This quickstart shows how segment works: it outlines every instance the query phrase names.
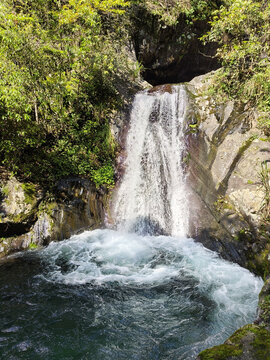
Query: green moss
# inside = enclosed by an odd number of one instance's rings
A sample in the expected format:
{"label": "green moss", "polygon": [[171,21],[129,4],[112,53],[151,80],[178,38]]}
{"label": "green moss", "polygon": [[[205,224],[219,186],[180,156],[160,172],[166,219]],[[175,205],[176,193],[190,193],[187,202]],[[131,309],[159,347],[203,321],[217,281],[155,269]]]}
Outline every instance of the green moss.
{"label": "green moss", "polygon": [[266,279],[270,272],[269,269],[270,266],[268,257],[269,257],[270,252],[269,245],[268,243],[266,249],[259,254],[255,255],[254,258],[255,261],[258,269],[259,269],[260,273],[264,280],[265,279]]}
{"label": "green moss", "polygon": [[[241,229],[234,237],[235,240],[240,242],[246,247],[245,254],[247,260],[245,264],[246,268],[265,279],[269,276],[270,272],[270,264],[269,260],[270,250],[270,245],[266,237],[267,235],[263,229],[258,231],[256,234],[250,229]],[[253,249],[253,244],[255,243],[259,244],[257,248]]]}
{"label": "green moss", "polygon": [[27,218],[28,216],[28,214],[20,213],[19,214],[12,216],[12,221],[16,223],[20,223],[24,222]]}
{"label": "green moss", "polygon": [[250,260],[249,259],[246,263],[246,266],[245,267],[252,272],[258,274],[256,270],[256,264],[255,266],[254,261]]}
{"label": "green moss", "polygon": [[49,201],[44,200],[44,201],[40,203],[38,210],[38,214],[41,215],[45,213],[46,214],[49,216],[50,230],[51,232],[53,229],[55,224],[54,223],[54,219],[53,215],[55,210],[59,209],[58,205],[57,204],[52,197]]}
{"label": "green moss", "polygon": [[243,337],[247,335],[248,332],[252,331],[255,325],[251,324],[249,324],[241,328],[236,331],[235,332],[228,340],[229,342],[234,344],[235,345],[239,345],[239,344]]}
{"label": "green moss", "polygon": [[30,183],[23,183],[22,186],[23,192],[24,190],[25,202],[28,204],[33,205],[33,204],[36,200],[36,189],[34,184]]}
{"label": "green moss", "polygon": [[34,220],[32,219],[36,219],[37,215],[37,208],[38,207],[34,206],[29,210],[31,211],[26,212],[18,213],[20,214],[10,216],[10,220],[13,222],[18,223],[22,223],[32,221]]}
{"label": "green moss", "polygon": [[270,137],[267,137],[263,138],[259,138],[260,141],[269,142],[270,141]]}
{"label": "green moss", "polygon": [[8,186],[4,186],[2,189],[2,194],[7,197],[9,193],[9,191]]}
{"label": "green moss", "polygon": [[190,132],[191,133],[197,133],[199,130],[199,124],[197,123],[193,123],[195,124],[189,124]]}
{"label": "green moss", "polygon": [[246,229],[241,229],[234,237],[235,240],[248,243],[249,241],[250,243],[250,238],[251,236],[248,230]]}
{"label": "green moss", "polygon": [[52,203],[47,203],[45,208],[45,212],[50,216],[52,216],[54,211],[57,207],[57,203],[55,202],[50,202]]}
{"label": "green moss", "polygon": [[189,163],[191,158],[191,154],[189,152],[184,156],[183,160],[183,164],[184,162],[187,166]]}
{"label": "green moss", "polygon": [[40,203],[39,208],[39,214],[45,213],[51,217],[52,216],[54,211],[57,207],[57,203],[53,200],[55,199],[52,199],[48,200],[44,200],[44,201]]}
{"label": "green moss", "polygon": [[262,360],[270,360],[270,332],[264,328],[259,326],[254,325],[250,325],[249,331],[255,334],[254,340],[253,340],[252,344],[251,344],[254,350],[255,359]]}
{"label": "green moss", "polygon": [[38,245],[34,243],[31,242],[29,245],[29,249],[32,250],[39,248],[38,247]]}
{"label": "green moss", "polygon": [[214,204],[218,212],[222,212],[227,209],[227,210],[231,210],[235,211],[235,209],[231,203],[229,198],[228,196],[224,196],[220,195],[217,200]]}
{"label": "green moss", "polygon": [[270,295],[268,295],[263,298],[264,299],[260,302],[259,307],[261,308],[262,312],[263,313],[259,316],[261,317],[263,321],[269,321],[270,317]]}
{"label": "green moss", "polygon": [[202,351],[199,355],[200,360],[225,360],[230,357],[233,356],[237,356],[241,355],[243,351],[241,347],[241,346],[236,345],[238,346],[227,344],[221,344],[223,345],[216,346],[212,348]]}
{"label": "green moss", "polygon": [[[227,343],[202,351],[199,355],[200,360],[225,360],[231,357],[236,356],[240,356],[243,352],[243,348],[246,342],[250,348],[253,350],[253,354],[251,354],[254,358],[254,360],[270,360],[270,332],[265,329],[261,326],[258,326],[253,324],[249,324],[238,330],[225,342]],[[244,338],[250,333],[253,334],[251,342],[248,337],[243,342]]]}
{"label": "green moss", "polygon": [[268,296],[265,296],[264,301],[268,303],[269,305],[269,309],[270,307],[270,295],[266,295]]}
{"label": "green moss", "polygon": [[257,359],[264,360],[270,360],[270,334],[268,330],[262,329],[258,335],[256,337],[252,345],[253,345]]}

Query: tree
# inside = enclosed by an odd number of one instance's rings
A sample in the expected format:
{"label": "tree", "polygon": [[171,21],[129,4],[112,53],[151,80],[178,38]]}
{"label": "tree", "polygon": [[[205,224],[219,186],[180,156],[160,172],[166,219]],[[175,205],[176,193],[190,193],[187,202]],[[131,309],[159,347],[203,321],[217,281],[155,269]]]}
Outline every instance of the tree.
{"label": "tree", "polygon": [[270,135],[270,4],[266,1],[238,0],[230,0],[218,10],[214,12],[210,32],[203,38],[207,41],[213,41],[219,43],[219,48],[217,55],[221,60],[223,66],[217,75],[216,80],[216,89],[225,93],[230,97],[240,99],[251,106],[257,106],[261,113],[260,123],[266,133]]}
{"label": "tree", "polygon": [[[132,70],[126,54],[123,50],[128,36],[124,29],[119,29],[119,18],[123,16],[125,9],[129,4],[123,0],[34,0],[18,1],[4,0],[0,5],[0,157],[2,164],[10,170],[35,181],[52,182],[61,177],[69,175],[89,175],[98,185],[102,183],[113,184],[113,162],[115,147],[109,128],[109,121],[111,114],[119,104],[119,95],[115,84],[118,73],[127,78]],[[106,28],[106,22],[114,24],[116,29]]]}

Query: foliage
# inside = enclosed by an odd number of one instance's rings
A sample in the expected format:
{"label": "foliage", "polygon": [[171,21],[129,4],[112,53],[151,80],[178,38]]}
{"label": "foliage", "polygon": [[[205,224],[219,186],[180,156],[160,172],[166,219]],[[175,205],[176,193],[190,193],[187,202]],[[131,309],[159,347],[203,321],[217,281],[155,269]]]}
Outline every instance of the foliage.
{"label": "foliage", "polygon": [[20,1],[4,0],[0,5],[0,160],[6,168],[32,181],[41,181],[52,184],[58,178],[72,174],[89,176],[99,184],[113,184],[113,160],[115,153],[115,145],[110,136],[109,123],[112,112],[119,106],[120,97],[115,84],[118,77],[128,78],[132,72],[132,63],[128,59],[124,50],[128,39],[126,29],[120,26],[120,22],[129,3],[124,0],[32,0]]}
{"label": "foliage", "polygon": [[223,67],[217,74],[215,80],[215,90],[219,92],[222,96],[226,94],[231,98],[237,98],[250,106],[257,106],[261,114],[260,125],[267,134],[270,130],[270,4],[266,1],[240,0],[227,0],[225,5],[221,6],[220,9],[215,11],[211,23],[211,29],[209,33],[202,38],[206,41],[216,42],[220,45],[217,54],[220,59]]}
{"label": "foliage", "polygon": [[114,171],[114,170],[111,164],[109,163],[108,163],[93,172],[93,179],[96,185],[99,186],[105,183],[110,187],[114,185],[113,179]]}
{"label": "foliage", "polygon": [[28,204],[32,205],[36,200],[36,190],[34,185],[30,183],[23,183],[22,186],[23,192],[24,190],[25,202]]}
{"label": "foliage", "polygon": [[29,244],[29,249],[32,250],[34,250],[38,248],[38,245],[32,242]]}
{"label": "foliage", "polygon": [[172,25],[176,24],[179,14],[190,9],[190,1],[188,0],[183,0],[179,1],[175,0],[167,1],[163,2],[159,1],[145,0],[144,5],[153,15],[157,15],[160,19],[163,22],[167,25]]}
{"label": "foliage", "polygon": [[182,1],[174,0],[161,1],[155,0],[142,0],[138,2],[143,4],[152,14],[158,16],[161,22],[169,26],[176,25],[180,16],[185,16],[187,23],[193,23],[199,20],[204,20],[208,19],[213,10],[218,8],[222,2],[222,0],[213,0],[209,1],[201,0],[180,0]]}

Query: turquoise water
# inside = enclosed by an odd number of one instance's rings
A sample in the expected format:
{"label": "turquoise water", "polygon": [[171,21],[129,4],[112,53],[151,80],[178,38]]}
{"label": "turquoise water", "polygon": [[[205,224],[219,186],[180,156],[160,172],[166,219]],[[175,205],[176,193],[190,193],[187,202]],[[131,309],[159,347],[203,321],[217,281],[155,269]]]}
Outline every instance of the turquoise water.
{"label": "turquoise water", "polygon": [[0,349],[1,359],[46,359],[51,360],[66,359],[89,359],[93,360],[126,359],[142,359],[146,360],[159,359],[194,359],[200,350],[222,342],[235,330],[246,323],[253,321],[256,316],[257,299],[263,281],[237,265],[219,259],[216,254],[195,243],[191,239],[162,236],[142,236],[122,233],[110,230],[97,230],[82,234],[60,243],[53,243],[43,250],[26,252],[11,258],[0,264],[0,319]]}

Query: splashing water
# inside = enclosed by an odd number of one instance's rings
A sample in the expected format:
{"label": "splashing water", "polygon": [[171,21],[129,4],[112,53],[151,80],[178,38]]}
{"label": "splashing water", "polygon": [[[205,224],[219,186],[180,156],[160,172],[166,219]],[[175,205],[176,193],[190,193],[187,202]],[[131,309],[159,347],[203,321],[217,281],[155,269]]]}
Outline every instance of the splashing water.
{"label": "splashing water", "polygon": [[187,95],[183,86],[172,86],[172,94],[167,92],[151,94],[141,93],[136,96],[131,114],[130,129],[127,138],[127,158],[125,164],[126,171],[122,182],[114,200],[113,214],[120,230],[137,231],[144,233],[159,233],[175,235],[186,235],[188,220],[188,210],[182,163],[182,156],[184,148],[183,133],[183,123],[186,114],[187,100]]}
{"label": "splashing water", "polygon": [[106,360],[193,360],[201,350],[221,343],[238,328],[254,320],[256,314],[257,300],[263,281],[241,267],[221,259],[213,252],[185,237],[188,221],[188,209],[185,180],[181,163],[184,148],[183,127],[187,105],[187,96],[183,86],[174,86],[171,93],[137,94],[132,109],[130,128],[127,138],[127,156],[125,164],[126,170],[123,180],[115,195],[112,211],[118,230],[100,230],[88,231],[59,243],[52,243],[45,249],[18,255],[9,262],[0,266],[0,352],[4,358],[15,360],[55,359]]}
{"label": "splashing water", "polygon": [[[111,230],[96,230],[74,236],[70,239],[59,243],[51,243],[46,249],[23,256],[23,271],[13,268],[16,275],[8,289],[0,275],[0,287],[3,298],[0,304],[4,341],[0,345],[4,358],[15,355],[12,359],[69,359],[70,354],[80,359],[104,359],[183,360],[194,359],[201,350],[222,342],[236,329],[254,319],[258,294],[263,282],[241,267],[218,258],[216,254],[191,240],[183,237],[154,236],[122,233]],[[41,268],[28,274],[25,268],[30,263],[38,263]],[[21,289],[10,304],[10,297],[19,287]]]}

